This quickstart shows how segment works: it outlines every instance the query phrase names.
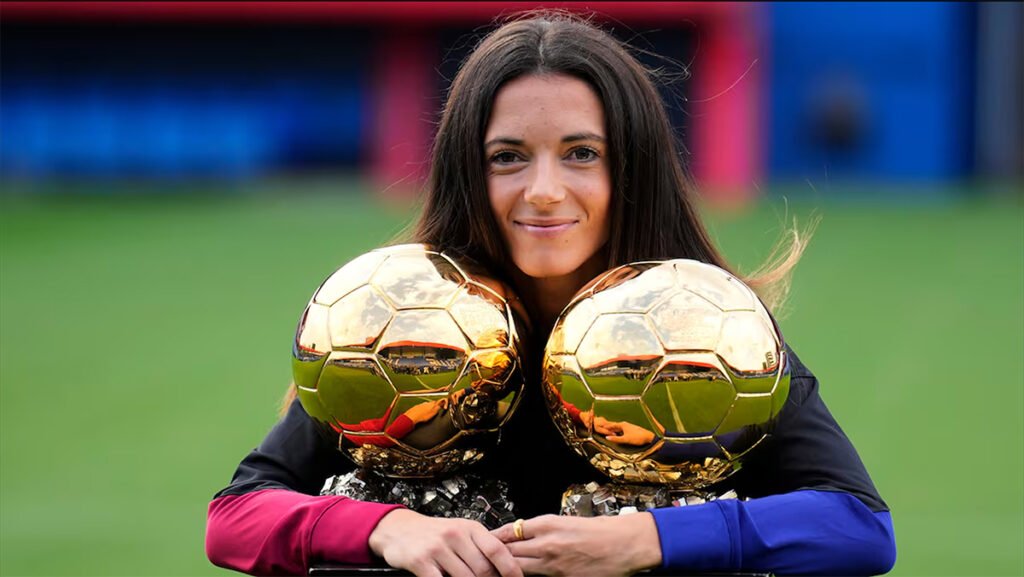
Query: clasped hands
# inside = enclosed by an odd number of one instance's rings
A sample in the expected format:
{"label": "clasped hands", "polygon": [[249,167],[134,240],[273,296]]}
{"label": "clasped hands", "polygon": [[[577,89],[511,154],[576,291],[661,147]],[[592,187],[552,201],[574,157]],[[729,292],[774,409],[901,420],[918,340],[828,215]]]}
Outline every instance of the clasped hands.
{"label": "clasped hands", "polygon": [[587,428],[592,428],[593,432],[604,436],[606,440],[620,444],[636,446],[646,445],[654,441],[655,437],[653,432],[645,428],[626,421],[611,421],[601,416],[594,417],[593,411],[585,411],[580,413],[580,419]]}
{"label": "clasped hands", "polygon": [[370,549],[393,567],[407,569],[419,577],[459,577],[486,576],[519,577],[525,575],[626,575],[661,564],[660,543],[653,518],[648,512],[622,516],[588,518],[547,515],[524,520],[521,526],[522,538],[518,537],[512,523],[490,531],[476,521],[427,517],[409,510],[398,509],[385,516],[370,537]]}

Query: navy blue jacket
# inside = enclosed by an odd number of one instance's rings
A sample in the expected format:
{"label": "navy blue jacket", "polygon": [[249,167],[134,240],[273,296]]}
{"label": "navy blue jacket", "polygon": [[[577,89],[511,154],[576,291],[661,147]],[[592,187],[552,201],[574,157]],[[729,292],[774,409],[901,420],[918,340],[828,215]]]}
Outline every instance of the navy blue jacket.
{"label": "navy blue jacket", "polygon": [[[886,573],[895,563],[895,542],[890,514],[853,447],[823,403],[816,379],[790,349],[791,391],[771,437],[746,456],[742,469],[714,490],[734,489],[744,500],[720,500],[701,505],[654,510],[665,569],[684,571],[761,571],[779,574],[856,575]],[[367,508],[341,514],[346,509],[326,500],[338,497],[315,497],[321,504],[289,498],[280,491],[315,494],[328,476],[347,472],[354,467],[317,428],[296,401],[259,447],[242,460],[230,485],[216,494],[211,510],[207,547],[213,562],[249,572],[298,570],[339,547],[339,543],[324,544],[315,527],[325,515],[319,507],[337,512],[332,528],[368,518]],[[507,480],[518,515],[525,518],[558,511],[562,493],[569,484],[606,480],[565,444],[548,414],[539,385],[539,371],[526,371],[527,386],[519,407],[502,432],[500,444],[471,472]],[[341,543],[359,550],[350,560],[368,556],[365,544]],[[350,539],[365,539],[372,527],[350,532]],[[294,527],[308,527],[309,534],[294,531]],[[540,361],[522,365],[540,368]],[[382,508],[373,518],[386,513]]]}

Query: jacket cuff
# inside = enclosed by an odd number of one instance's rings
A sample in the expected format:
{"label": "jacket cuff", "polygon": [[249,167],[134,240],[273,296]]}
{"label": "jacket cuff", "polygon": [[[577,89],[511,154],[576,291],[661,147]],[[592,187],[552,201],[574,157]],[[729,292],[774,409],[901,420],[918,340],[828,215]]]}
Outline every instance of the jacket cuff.
{"label": "jacket cuff", "polygon": [[347,564],[370,564],[376,560],[369,547],[369,537],[381,519],[391,511],[404,507],[396,504],[384,504],[354,500],[346,497],[338,497],[336,501],[323,511],[313,526],[310,538],[310,557],[313,562],[331,562]]}
{"label": "jacket cuff", "polygon": [[388,427],[386,431],[392,438],[401,439],[411,432],[416,425],[409,417],[403,414],[398,416],[392,424]]}
{"label": "jacket cuff", "polygon": [[732,546],[733,540],[725,516],[717,503],[711,503],[682,507],[669,507],[652,510],[659,536],[664,568],[684,568],[688,570],[721,570],[732,566]]}

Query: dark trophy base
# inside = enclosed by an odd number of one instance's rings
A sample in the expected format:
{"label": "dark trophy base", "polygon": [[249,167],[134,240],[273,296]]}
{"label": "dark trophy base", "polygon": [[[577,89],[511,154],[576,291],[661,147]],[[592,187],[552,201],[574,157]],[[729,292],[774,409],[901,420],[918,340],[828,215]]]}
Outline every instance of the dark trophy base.
{"label": "dark trophy base", "polygon": [[647,511],[653,509],[673,506],[677,507],[700,504],[716,500],[737,498],[735,491],[729,491],[720,495],[704,492],[670,490],[667,486],[620,483],[599,484],[593,483],[571,485],[563,494],[560,515],[588,517],[619,515]]}
{"label": "dark trophy base", "polygon": [[[475,519],[492,529],[515,520],[507,494],[508,488],[504,482],[484,480],[472,475],[456,476],[441,480],[408,480],[392,479],[362,469],[328,479],[320,494],[342,495],[361,500],[400,504],[424,514],[445,517]],[[693,493],[681,494],[670,492],[664,487],[641,485],[589,483],[585,485],[573,485],[563,494],[562,514],[582,516],[613,515],[642,511],[658,507],[691,505],[717,499],[736,498],[732,492],[717,496]],[[388,577],[406,577],[414,574],[408,571],[384,566],[321,565],[310,567],[309,576]],[[650,569],[636,574],[649,577],[696,576],[771,577],[771,573],[691,573],[661,569]]]}
{"label": "dark trophy base", "polygon": [[[358,566],[316,566],[309,569],[308,575],[325,577],[330,576],[365,577],[405,577],[414,575],[408,571],[386,567]],[[667,570],[644,570],[635,575],[655,577],[771,577],[771,573],[695,573],[675,572]]]}
{"label": "dark trophy base", "polygon": [[350,473],[329,478],[321,491],[321,495],[340,495],[359,500],[402,505],[417,512],[434,517],[463,518],[480,522],[489,529],[494,529],[515,520],[512,503],[508,496],[508,485],[502,481],[488,480],[472,475],[457,475],[442,479],[391,479],[365,469],[358,469]]}

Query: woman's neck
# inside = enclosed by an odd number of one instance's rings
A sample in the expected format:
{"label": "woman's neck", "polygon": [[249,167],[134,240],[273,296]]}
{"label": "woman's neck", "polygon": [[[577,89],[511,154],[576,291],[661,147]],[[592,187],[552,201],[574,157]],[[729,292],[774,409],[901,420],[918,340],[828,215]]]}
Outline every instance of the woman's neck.
{"label": "woman's neck", "polygon": [[517,270],[513,274],[517,292],[529,312],[535,331],[541,331],[545,336],[549,333],[557,317],[581,287],[605,270],[606,258],[602,250],[586,262],[581,267],[569,274],[557,277],[530,277]]}

